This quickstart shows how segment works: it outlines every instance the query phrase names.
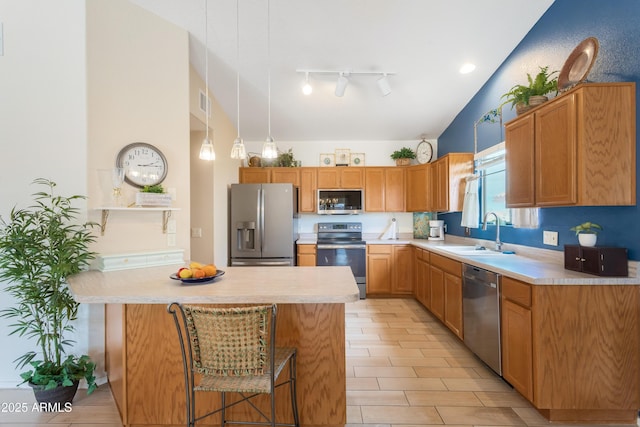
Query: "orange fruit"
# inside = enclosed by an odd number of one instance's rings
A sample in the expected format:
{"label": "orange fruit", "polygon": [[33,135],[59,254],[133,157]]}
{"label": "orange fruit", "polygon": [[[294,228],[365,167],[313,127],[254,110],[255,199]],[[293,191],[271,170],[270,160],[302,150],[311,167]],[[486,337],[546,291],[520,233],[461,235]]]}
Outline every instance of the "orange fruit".
{"label": "orange fruit", "polygon": [[216,274],[217,270],[216,266],[212,264],[208,264],[203,267],[203,270],[205,274],[205,276],[212,276]]}
{"label": "orange fruit", "polygon": [[204,270],[200,269],[194,269],[192,270],[193,274],[193,278],[201,278],[205,277],[205,273]]}

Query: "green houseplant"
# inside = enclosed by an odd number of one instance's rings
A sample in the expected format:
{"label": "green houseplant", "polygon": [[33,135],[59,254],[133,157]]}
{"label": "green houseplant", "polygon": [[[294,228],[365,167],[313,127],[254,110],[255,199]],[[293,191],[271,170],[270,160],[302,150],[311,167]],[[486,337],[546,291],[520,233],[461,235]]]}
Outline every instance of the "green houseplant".
{"label": "green houseplant", "polygon": [[518,115],[537,105],[548,100],[546,95],[555,91],[557,94],[557,79],[556,75],[558,71],[549,72],[547,67],[539,67],[540,71],[533,77],[527,72],[528,85],[515,85],[506,93],[500,98],[505,100],[500,107],[510,103],[512,108],[515,107]]}
{"label": "green houseplant", "polygon": [[570,230],[575,231],[577,237],[578,237],[580,245],[585,246],[595,246],[597,239],[597,233],[603,230],[603,227],[595,223],[591,222],[585,222],[570,228]]}
{"label": "green houseplant", "polygon": [[80,210],[72,204],[86,197],[77,195],[66,197],[54,194],[55,183],[45,179],[36,179],[33,183],[47,188],[33,194],[34,201],[31,206],[21,209],[14,207],[6,220],[0,216],[0,281],[6,283],[5,289],[15,300],[15,305],[0,311],[0,316],[12,320],[10,335],[16,335],[35,340],[39,351],[29,351],[15,360],[19,369],[29,365],[29,370],[21,374],[21,378],[32,386],[38,402],[57,403],[70,403],[77,388],[79,380],[84,378],[88,385],[88,394],[95,390],[94,364],[87,355],[77,356],[67,355],[66,349],[74,342],[65,336],[75,330],[72,322],[77,316],[79,304],[74,300],[66,283],[66,277],[82,270],[95,258],[95,253],[89,250],[89,245],[96,240],[91,231],[97,224],[90,222],[81,224],[76,220]]}
{"label": "green houseplant", "polygon": [[411,159],[415,159],[416,155],[414,151],[410,148],[406,147],[402,147],[401,149],[395,151],[390,155],[391,159],[395,160],[398,166],[404,165],[408,165]]}

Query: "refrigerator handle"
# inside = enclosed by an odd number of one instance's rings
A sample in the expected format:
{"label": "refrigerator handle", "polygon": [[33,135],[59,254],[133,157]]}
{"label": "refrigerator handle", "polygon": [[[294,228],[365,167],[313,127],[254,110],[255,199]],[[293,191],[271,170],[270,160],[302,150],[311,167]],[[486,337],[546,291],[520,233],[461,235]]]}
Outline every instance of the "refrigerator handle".
{"label": "refrigerator handle", "polygon": [[264,191],[261,187],[258,191],[258,217],[260,233],[260,251],[264,250],[265,226],[265,217],[264,200],[265,194],[264,196]]}

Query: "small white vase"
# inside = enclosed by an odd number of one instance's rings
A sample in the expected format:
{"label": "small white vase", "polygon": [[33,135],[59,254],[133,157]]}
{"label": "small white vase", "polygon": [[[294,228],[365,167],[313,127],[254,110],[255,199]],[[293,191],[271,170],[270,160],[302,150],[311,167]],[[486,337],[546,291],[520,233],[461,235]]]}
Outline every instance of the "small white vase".
{"label": "small white vase", "polygon": [[597,238],[597,234],[593,233],[579,233],[578,235],[578,239],[581,246],[590,247],[592,247],[596,245]]}

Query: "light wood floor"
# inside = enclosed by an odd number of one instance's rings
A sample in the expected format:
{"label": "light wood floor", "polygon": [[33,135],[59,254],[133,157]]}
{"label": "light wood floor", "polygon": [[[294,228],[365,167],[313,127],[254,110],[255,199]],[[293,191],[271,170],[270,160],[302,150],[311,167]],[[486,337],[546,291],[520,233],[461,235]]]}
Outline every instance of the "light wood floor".
{"label": "light wood floor", "polygon": [[[409,299],[369,299],[347,304],[346,308],[347,382],[347,422],[352,426],[364,425],[380,427],[441,426],[470,427],[513,426],[541,426],[550,425],[521,396],[471,354],[458,339],[428,313],[419,303]],[[101,386],[93,395],[87,396],[79,390],[70,413],[42,413],[31,411],[20,413],[7,410],[0,412],[0,426],[31,427],[41,426],[78,427],[121,427],[113,399],[107,386]],[[0,390],[1,411],[11,402],[26,403],[29,409],[34,401],[31,390]]]}

